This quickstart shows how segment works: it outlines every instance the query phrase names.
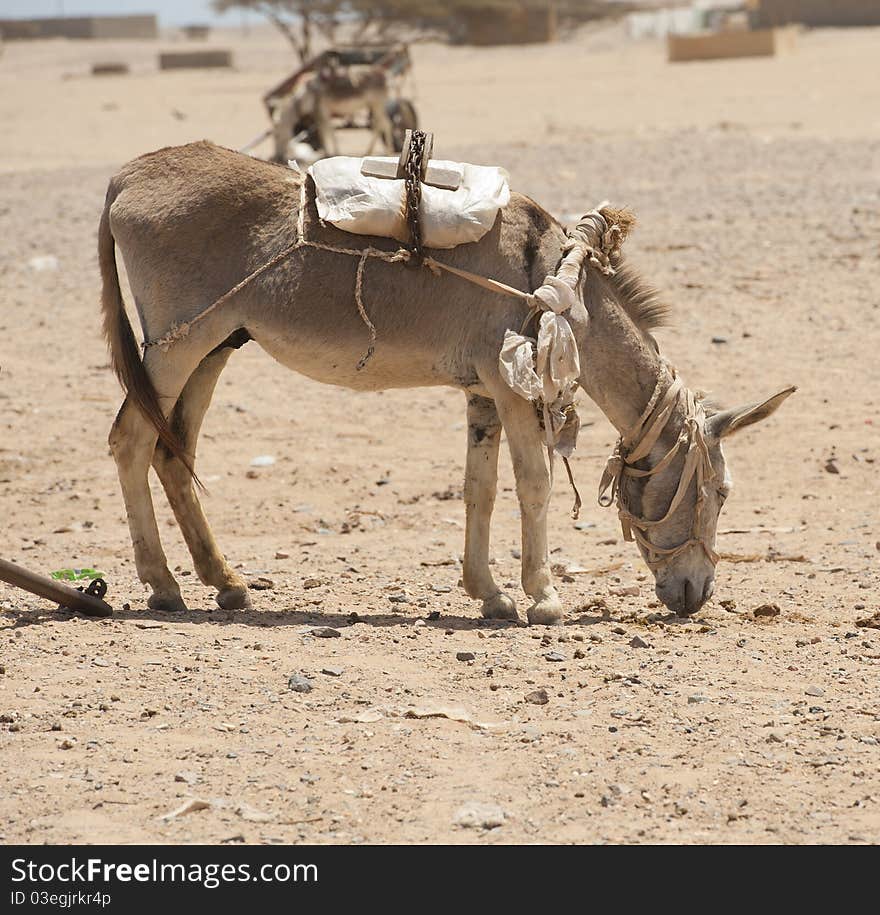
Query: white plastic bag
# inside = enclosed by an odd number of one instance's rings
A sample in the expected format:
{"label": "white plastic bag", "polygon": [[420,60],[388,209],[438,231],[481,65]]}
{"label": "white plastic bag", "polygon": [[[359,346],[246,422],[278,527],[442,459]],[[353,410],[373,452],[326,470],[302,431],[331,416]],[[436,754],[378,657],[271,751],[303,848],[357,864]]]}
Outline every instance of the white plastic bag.
{"label": "white plastic bag", "polygon": [[[404,180],[377,178],[361,175],[362,158],[334,157],[316,162],[307,170],[315,182],[317,192],[316,201],[319,217],[343,230],[356,234],[392,238],[404,243],[410,241],[404,214]],[[462,185],[455,191],[422,185],[422,214],[423,244],[428,248],[446,249],[480,240],[494,225],[499,209],[507,205],[510,195],[507,172],[503,168],[465,165]],[[437,166],[454,167],[455,163],[433,159]]]}

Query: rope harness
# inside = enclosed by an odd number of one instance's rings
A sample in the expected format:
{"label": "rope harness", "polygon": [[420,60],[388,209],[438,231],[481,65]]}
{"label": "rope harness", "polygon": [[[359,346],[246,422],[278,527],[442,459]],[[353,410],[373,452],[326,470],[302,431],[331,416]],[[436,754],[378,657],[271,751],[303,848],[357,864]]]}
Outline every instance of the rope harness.
{"label": "rope harness", "polygon": [[[607,463],[600,483],[598,501],[601,507],[608,507],[616,501],[624,540],[637,542],[644,551],[646,564],[653,570],[663,562],[677,555],[692,545],[700,544],[713,566],[718,563],[719,555],[699,536],[705,499],[705,484],[715,478],[705,438],[705,410],[700,402],[671,369],[673,381],[663,394],[663,373],[645,410],[635,425],[620,437]],[[661,472],[671,464],[684,447],[684,464],[675,493],[665,514],[660,519],[650,520],[633,513],[628,506],[625,490],[627,478],[646,478]],[[665,548],[654,545],[646,534],[669,521],[681,504],[689,488],[692,479],[696,482],[696,502],[690,536],[676,547]],[[635,466],[649,456],[678,406],[683,401],[685,420],[676,442],[652,468],[640,469]]]}

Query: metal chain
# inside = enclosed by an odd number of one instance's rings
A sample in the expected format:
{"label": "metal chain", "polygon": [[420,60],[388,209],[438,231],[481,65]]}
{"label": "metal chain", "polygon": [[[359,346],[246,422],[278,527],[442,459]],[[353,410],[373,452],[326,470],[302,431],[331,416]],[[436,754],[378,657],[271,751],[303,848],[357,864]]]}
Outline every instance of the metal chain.
{"label": "metal chain", "polygon": [[404,169],[405,191],[405,214],[410,236],[410,249],[414,255],[417,263],[421,263],[424,257],[422,237],[421,216],[422,181],[422,168],[427,136],[424,131],[416,129],[412,133],[409,156]]}

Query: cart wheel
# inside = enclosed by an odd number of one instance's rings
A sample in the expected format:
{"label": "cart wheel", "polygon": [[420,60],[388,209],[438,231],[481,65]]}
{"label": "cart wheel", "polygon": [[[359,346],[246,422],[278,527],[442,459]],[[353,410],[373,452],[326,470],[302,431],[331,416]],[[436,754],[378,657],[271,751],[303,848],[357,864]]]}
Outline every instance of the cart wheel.
{"label": "cart wheel", "polygon": [[392,134],[395,151],[399,152],[403,150],[405,134],[407,130],[415,130],[419,126],[417,113],[413,104],[408,99],[400,98],[388,102],[386,109],[392,124]]}

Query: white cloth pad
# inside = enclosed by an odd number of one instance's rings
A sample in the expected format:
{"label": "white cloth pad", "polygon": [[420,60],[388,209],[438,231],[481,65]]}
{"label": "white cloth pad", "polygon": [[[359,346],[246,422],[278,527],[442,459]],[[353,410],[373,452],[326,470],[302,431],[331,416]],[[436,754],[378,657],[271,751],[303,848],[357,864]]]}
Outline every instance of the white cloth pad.
{"label": "white cloth pad", "polygon": [[[363,158],[333,157],[314,163],[308,170],[316,185],[316,204],[320,218],[343,230],[356,234],[392,238],[404,243],[410,240],[404,214],[404,180],[377,178],[361,174]],[[461,186],[455,191],[422,185],[422,241],[427,248],[446,249],[480,240],[494,225],[499,209],[509,204],[510,194],[507,172],[501,168],[463,164],[464,176]],[[434,165],[455,168],[456,163],[432,159]]]}

